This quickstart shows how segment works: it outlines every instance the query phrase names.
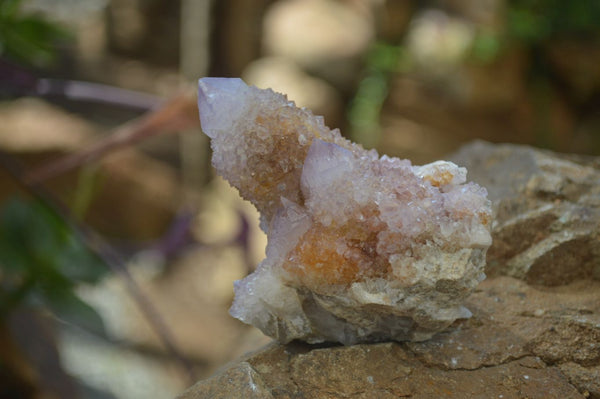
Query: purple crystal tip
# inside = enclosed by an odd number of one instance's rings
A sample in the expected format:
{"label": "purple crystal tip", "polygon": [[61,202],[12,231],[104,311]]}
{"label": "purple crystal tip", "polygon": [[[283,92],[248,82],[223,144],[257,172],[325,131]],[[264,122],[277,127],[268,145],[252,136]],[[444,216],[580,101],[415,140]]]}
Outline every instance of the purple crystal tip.
{"label": "purple crystal tip", "polygon": [[247,100],[245,96],[249,91],[248,87],[240,78],[215,78],[207,77],[199,80],[198,103],[201,125],[205,134],[214,139],[219,133],[231,130],[233,124],[243,113],[246,108]]}

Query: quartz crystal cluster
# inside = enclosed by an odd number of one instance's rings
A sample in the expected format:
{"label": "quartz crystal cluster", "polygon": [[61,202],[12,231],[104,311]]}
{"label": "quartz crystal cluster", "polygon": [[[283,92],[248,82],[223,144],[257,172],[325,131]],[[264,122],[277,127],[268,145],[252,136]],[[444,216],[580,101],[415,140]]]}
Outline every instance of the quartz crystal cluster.
{"label": "quartz crystal cluster", "polygon": [[409,161],[378,155],[375,150],[368,151],[342,137],[338,130],[327,129],[322,118],[298,107],[281,94],[248,86],[240,79],[204,78],[199,81],[199,107],[202,129],[211,139],[214,168],[261,212],[261,227],[268,235],[266,257],[251,275],[235,283],[235,298],[230,313],[235,317],[260,329],[283,343],[298,339],[313,343],[331,341],[346,344],[387,340],[425,340],[457,319],[471,316],[461,303],[484,277],[485,253],[490,244],[491,209],[485,189],[473,183],[466,183],[466,169],[444,160],[421,166],[412,166]]}

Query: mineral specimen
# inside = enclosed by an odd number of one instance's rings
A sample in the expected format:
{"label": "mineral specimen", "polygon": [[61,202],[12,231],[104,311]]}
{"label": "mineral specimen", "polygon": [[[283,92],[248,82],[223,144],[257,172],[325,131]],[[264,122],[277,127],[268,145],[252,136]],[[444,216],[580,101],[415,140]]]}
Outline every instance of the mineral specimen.
{"label": "mineral specimen", "polygon": [[457,319],[469,317],[471,313],[460,304],[485,276],[483,272],[486,251],[490,244],[491,209],[485,189],[473,183],[466,183],[466,170],[450,162],[439,161],[423,166],[412,166],[409,161],[379,155],[373,150],[368,151],[342,137],[338,130],[327,129],[322,118],[296,106],[282,94],[247,86],[241,79],[204,78],[199,81],[199,110],[203,130],[211,139],[214,165],[217,171],[261,212],[261,228],[268,234],[266,258],[251,275],[235,283],[235,300],[229,313],[282,342],[298,339],[313,343],[331,341],[347,344],[387,340],[425,340]]}

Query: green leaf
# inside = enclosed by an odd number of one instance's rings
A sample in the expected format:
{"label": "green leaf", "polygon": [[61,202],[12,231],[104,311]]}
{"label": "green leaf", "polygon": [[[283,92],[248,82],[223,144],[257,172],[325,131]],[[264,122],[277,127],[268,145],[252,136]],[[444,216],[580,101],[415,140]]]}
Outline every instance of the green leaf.
{"label": "green leaf", "polygon": [[[35,268],[39,257],[46,259],[53,259],[61,249],[65,233],[65,226],[49,209],[37,202],[26,202],[11,198],[4,206],[0,215],[0,233],[4,242],[4,250],[10,252],[19,251],[29,262],[28,268]],[[3,260],[4,253],[0,253],[0,261]]]}
{"label": "green leaf", "polygon": [[6,56],[19,62],[23,62],[40,67],[50,66],[57,58],[57,45],[72,38],[68,31],[57,24],[47,21],[42,16],[34,15],[19,15],[19,1],[11,0],[0,0],[0,56]]}
{"label": "green leaf", "polygon": [[21,0],[0,0],[0,17],[11,17],[15,15],[18,11]]}
{"label": "green leaf", "polygon": [[560,36],[574,36],[589,39],[594,37],[598,38],[600,34],[600,3],[596,0],[580,0],[574,1],[552,0],[512,0],[508,3],[507,26],[509,35],[516,39],[529,43],[536,43]]}
{"label": "green leaf", "polygon": [[62,289],[44,293],[45,302],[58,319],[66,323],[75,325],[83,328],[90,332],[100,335],[104,335],[105,331],[104,324],[100,316],[95,309],[81,299],[70,289]]}
{"label": "green leaf", "polygon": [[0,267],[13,270],[30,271],[43,274],[45,269],[51,269],[63,275],[74,282],[96,283],[108,270],[102,261],[90,250],[86,246],[70,227],[55,213],[49,208],[39,202],[28,202],[14,199],[7,202],[0,213]]}
{"label": "green leaf", "polygon": [[70,235],[64,249],[57,260],[61,273],[74,281],[93,284],[98,282],[107,272],[107,266],[94,254],[86,247],[82,243],[75,235]]}
{"label": "green leaf", "polygon": [[[55,298],[55,292],[71,291],[79,283],[97,283],[109,270],[102,261],[84,244],[67,223],[48,207],[38,201],[28,201],[13,199],[6,202],[0,211],[0,283],[0,297],[26,299],[26,295],[14,296],[22,281],[31,282],[30,287],[33,296],[44,298]],[[18,305],[17,301],[12,301],[11,306]]]}
{"label": "green leaf", "polygon": [[473,43],[472,53],[475,58],[480,61],[486,63],[495,60],[500,52],[502,44],[499,36],[493,33],[486,32],[482,32],[477,35]]}

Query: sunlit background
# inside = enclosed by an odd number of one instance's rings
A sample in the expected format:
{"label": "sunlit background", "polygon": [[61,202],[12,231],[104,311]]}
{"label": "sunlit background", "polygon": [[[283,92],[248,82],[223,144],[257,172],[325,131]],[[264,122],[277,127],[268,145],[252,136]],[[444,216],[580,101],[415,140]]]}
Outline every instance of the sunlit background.
{"label": "sunlit background", "polygon": [[[527,144],[562,152],[600,155],[600,2],[593,0],[179,0],[0,0],[0,385],[0,398],[174,398],[197,379],[205,378],[226,363],[269,342],[262,334],[226,314],[233,295],[232,282],[251,272],[263,256],[266,240],[258,228],[256,211],[211,171],[209,149],[193,111],[196,79],[206,76],[241,77],[248,83],[286,93],[298,104],[324,116],[327,125],[369,148],[421,164],[442,158],[471,139]],[[147,114],[147,137],[129,148],[108,151],[100,160],[81,159],[64,173],[49,173],[58,158],[81,150],[114,133],[138,131]]]}

